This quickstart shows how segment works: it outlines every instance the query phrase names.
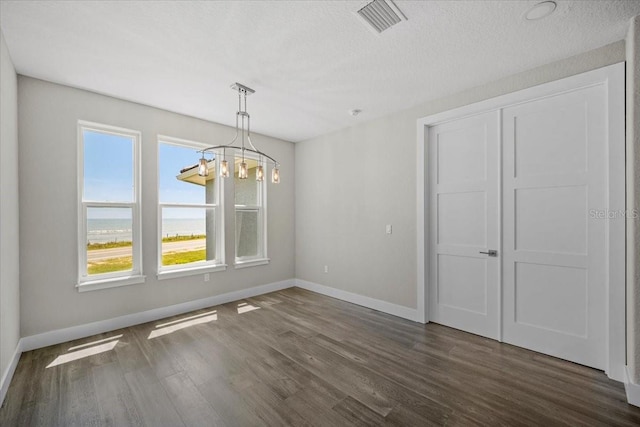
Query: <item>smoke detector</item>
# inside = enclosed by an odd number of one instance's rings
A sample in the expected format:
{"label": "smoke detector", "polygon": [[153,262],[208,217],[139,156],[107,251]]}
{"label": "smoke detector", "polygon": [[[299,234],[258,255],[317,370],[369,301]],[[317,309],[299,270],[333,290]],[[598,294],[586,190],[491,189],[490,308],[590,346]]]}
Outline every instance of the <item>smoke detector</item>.
{"label": "smoke detector", "polygon": [[357,14],[374,30],[379,34],[396,24],[407,19],[406,17],[391,0],[373,0],[357,11]]}
{"label": "smoke detector", "polygon": [[550,15],[556,10],[557,4],[553,1],[543,1],[543,2],[536,4],[527,11],[524,15],[524,19],[529,21],[533,21],[542,19]]}

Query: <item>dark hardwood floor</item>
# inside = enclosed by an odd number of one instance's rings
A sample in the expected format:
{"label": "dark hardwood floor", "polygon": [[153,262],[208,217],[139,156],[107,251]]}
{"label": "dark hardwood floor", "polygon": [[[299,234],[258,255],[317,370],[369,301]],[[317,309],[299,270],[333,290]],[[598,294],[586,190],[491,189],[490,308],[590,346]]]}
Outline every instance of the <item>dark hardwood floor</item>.
{"label": "dark hardwood floor", "polygon": [[0,413],[1,426],[82,426],[101,425],[124,426],[224,426],[291,425],[300,426],[395,425],[418,426],[439,425],[482,426],[557,425],[640,425],[640,409],[627,404],[622,384],[609,380],[602,372],[434,324],[422,325],[306,291],[295,288],[45,348],[23,354]]}

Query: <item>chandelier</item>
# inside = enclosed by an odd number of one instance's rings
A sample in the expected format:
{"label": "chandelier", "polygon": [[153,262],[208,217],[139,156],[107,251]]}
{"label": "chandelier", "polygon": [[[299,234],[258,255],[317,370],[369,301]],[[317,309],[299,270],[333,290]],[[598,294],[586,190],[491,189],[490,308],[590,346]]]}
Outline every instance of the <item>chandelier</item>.
{"label": "chandelier", "polygon": [[[257,181],[263,181],[265,176],[265,171],[263,167],[263,162],[273,164],[271,176],[271,181],[276,184],[280,182],[279,162],[272,157],[257,149],[251,141],[250,126],[250,116],[247,110],[247,96],[256,92],[252,89],[239,83],[235,83],[230,87],[238,92],[238,110],[236,113],[236,133],[234,138],[227,144],[214,146],[206,148],[197,152],[202,154],[198,166],[198,175],[205,177],[209,174],[208,163],[215,159],[216,153],[222,151],[222,159],[220,163],[219,175],[224,178],[229,178],[229,166],[226,156],[226,151],[231,150],[241,153],[238,174],[238,179],[247,179],[249,175],[247,164],[245,160],[245,152],[253,153],[258,155],[258,162],[255,175]],[[212,159],[208,160],[204,157],[210,151],[213,155]],[[240,140],[240,145],[233,145],[238,140]]]}

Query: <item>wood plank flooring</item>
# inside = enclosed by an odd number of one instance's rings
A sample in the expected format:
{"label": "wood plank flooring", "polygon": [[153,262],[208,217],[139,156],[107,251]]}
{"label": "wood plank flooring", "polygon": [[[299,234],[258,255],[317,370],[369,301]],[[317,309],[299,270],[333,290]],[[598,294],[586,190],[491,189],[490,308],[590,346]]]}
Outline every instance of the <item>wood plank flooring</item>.
{"label": "wood plank flooring", "polygon": [[0,413],[1,426],[343,426],[386,425],[409,426],[453,425],[460,426],[574,426],[579,425],[640,426],[640,409],[626,404],[623,386],[595,370],[434,324],[422,325],[300,289],[294,288],[29,352],[23,353]]}

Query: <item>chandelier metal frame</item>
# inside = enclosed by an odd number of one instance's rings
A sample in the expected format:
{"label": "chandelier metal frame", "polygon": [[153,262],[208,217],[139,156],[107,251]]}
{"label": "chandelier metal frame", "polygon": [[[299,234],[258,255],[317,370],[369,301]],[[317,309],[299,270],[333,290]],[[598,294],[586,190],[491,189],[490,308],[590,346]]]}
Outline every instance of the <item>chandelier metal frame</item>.
{"label": "chandelier metal frame", "polygon": [[[226,151],[227,149],[241,152],[241,161],[238,175],[240,179],[244,179],[248,178],[248,172],[245,160],[245,152],[257,154],[259,160],[256,173],[256,181],[263,181],[265,172],[261,169],[263,160],[273,163],[272,174],[272,183],[280,183],[279,169],[280,163],[273,157],[257,149],[251,139],[250,123],[251,117],[247,110],[247,97],[256,91],[242,84],[235,82],[230,88],[238,92],[238,110],[236,113],[236,133],[233,139],[227,144],[211,146],[198,151],[202,156],[199,163],[198,174],[201,176],[208,176],[208,162],[214,160],[216,155],[215,151],[223,150],[220,172],[220,176],[225,177],[229,177],[228,163],[226,159]],[[210,160],[205,159],[205,154],[209,152],[213,154],[213,158]],[[241,142],[240,146],[234,144],[239,138]],[[245,145],[245,135],[248,146]]]}

